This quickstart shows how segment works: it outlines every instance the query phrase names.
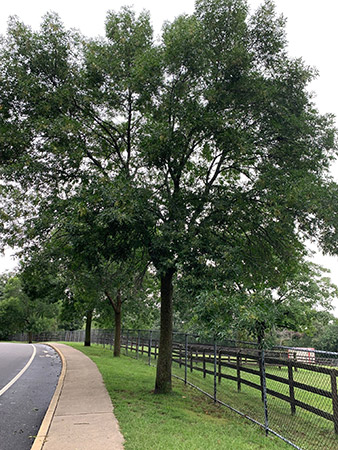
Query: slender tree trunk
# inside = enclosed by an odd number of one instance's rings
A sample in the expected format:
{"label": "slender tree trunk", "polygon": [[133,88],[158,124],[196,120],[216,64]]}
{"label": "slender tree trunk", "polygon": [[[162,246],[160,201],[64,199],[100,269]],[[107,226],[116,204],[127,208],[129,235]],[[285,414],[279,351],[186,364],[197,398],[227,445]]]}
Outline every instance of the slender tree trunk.
{"label": "slender tree trunk", "polygon": [[121,293],[122,292],[118,291],[116,299],[116,302],[114,310],[115,316],[115,327],[114,348],[114,357],[120,357],[121,345],[121,308],[122,302],[121,297]]}
{"label": "slender tree trunk", "polygon": [[28,343],[30,343],[31,345],[32,341],[32,331],[28,331]]}
{"label": "slender tree trunk", "polygon": [[262,349],[264,343],[265,335],[265,331],[266,327],[265,322],[258,322],[256,326],[257,332],[257,336],[258,348],[261,349]]}
{"label": "slender tree trunk", "polygon": [[91,344],[91,328],[92,322],[93,310],[88,310],[86,314],[86,322],[85,335],[85,339],[84,346],[90,346]]}
{"label": "slender tree trunk", "polygon": [[167,393],[171,392],[172,387],[171,378],[172,354],[172,342],[173,320],[173,309],[172,305],[173,287],[172,282],[174,273],[174,269],[168,269],[166,273],[161,278],[161,307],[160,330],[160,339],[155,388],[155,393],[158,394]]}
{"label": "slender tree trunk", "polygon": [[122,291],[118,290],[115,302],[109,292],[106,289],[105,293],[110,303],[114,310],[115,325],[114,340],[114,356],[118,357],[120,356],[121,342],[121,317],[122,301],[121,292]]}

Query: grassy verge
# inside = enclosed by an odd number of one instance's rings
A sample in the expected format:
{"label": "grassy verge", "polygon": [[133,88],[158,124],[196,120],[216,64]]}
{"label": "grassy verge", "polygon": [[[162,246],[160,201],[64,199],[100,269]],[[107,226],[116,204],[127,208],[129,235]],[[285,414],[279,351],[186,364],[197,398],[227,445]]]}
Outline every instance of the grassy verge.
{"label": "grassy verge", "polygon": [[146,365],[142,362],[128,357],[112,358],[112,352],[95,345],[88,348],[79,343],[71,343],[72,347],[80,350],[92,359],[97,365],[103,377],[107,389],[114,405],[114,410],[124,436],[126,440],[125,449],[150,450],[188,450],[238,449],[242,450],[269,449],[286,449],[290,447],[279,439],[272,437],[265,437],[264,432],[257,426],[227,409],[214,404],[196,390],[185,386],[181,381],[173,380],[174,389],[172,394],[167,396],[159,396],[153,394],[155,375],[155,369]]}
{"label": "grassy verge", "polygon": [[[308,450],[319,450],[338,449],[338,438],[334,431],[334,423],[297,406],[295,415],[291,415],[289,403],[269,394],[268,396],[269,424],[272,429],[301,447]],[[217,398],[247,414],[264,424],[264,413],[260,391],[248,386],[243,383],[240,392],[237,391],[237,385],[236,381],[223,378],[221,384],[217,384]],[[315,387],[319,390],[325,390],[330,392],[330,375],[318,373],[303,369],[297,371],[293,373],[294,381]],[[310,392],[295,387],[295,396],[297,400],[332,414],[332,400]],[[203,378],[202,372],[196,370],[197,364],[195,363],[193,372],[188,371],[188,380],[210,394],[213,394],[213,376],[209,375]],[[267,387],[273,391],[289,396],[289,385],[267,378]],[[267,366],[266,372],[288,380],[288,371],[286,367]],[[259,375],[241,372],[241,378],[256,384],[260,384]],[[178,364],[174,364],[173,368],[176,375],[184,376],[184,366],[180,369]],[[236,377],[236,369],[228,368],[223,368],[223,372]],[[213,371],[213,364],[207,364],[207,369]]]}

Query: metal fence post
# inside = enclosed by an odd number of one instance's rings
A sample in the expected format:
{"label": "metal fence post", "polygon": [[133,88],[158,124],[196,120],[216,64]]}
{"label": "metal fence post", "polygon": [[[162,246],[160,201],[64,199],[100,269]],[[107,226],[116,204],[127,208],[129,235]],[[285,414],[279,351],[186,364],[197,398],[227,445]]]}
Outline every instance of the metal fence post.
{"label": "metal fence post", "polygon": [[337,385],[336,372],[333,368],[330,372],[331,384],[332,400],[333,412],[333,416],[334,428],[336,435],[338,432],[338,404]]}
{"label": "metal fence post", "polygon": [[127,357],[128,353],[128,349],[129,337],[129,330],[127,330],[127,335],[126,340],[127,338],[126,345],[126,349],[125,347],[126,352],[125,352]]}
{"label": "metal fence post", "polygon": [[188,334],[185,334],[185,377],[184,379],[186,385],[187,383],[187,367],[188,351]]}
{"label": "metal fence post", "polygon": [[216,403],[217,399],[217,348],[216,339],[214,342],[214,403]]}
{"label": "metal fence post", "polygon": [[288,361],[288,376],[289,392],[291,411],[291,415],[295,415],[296,411],[295,400],[294,386],[293,371],[292,363],[290,359]]}
{"label": "metal fence post", "polygon": [[268,434],[269,426],[268,419],[268,415],[267,394],[266,383],[265,362],[265,353],[263,348],[261,351],[261,372],[262,388],[262,392],[264,407],[265,428],[265,432],[267,436]]}

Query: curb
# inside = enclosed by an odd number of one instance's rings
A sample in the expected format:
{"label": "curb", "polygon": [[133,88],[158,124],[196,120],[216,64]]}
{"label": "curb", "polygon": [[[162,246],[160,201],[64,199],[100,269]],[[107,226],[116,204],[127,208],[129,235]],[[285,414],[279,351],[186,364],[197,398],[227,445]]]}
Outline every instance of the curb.
{"label": "curb", "polygon": [[59,355],[61,359],[62,367],[60,375],[57,386],[48,408],[42,422],[33,444],[30,450],[42,450],[54,415],[62,390],[67,367],[66,360],[60,350],[50,343],[45,343],[53,348]]}

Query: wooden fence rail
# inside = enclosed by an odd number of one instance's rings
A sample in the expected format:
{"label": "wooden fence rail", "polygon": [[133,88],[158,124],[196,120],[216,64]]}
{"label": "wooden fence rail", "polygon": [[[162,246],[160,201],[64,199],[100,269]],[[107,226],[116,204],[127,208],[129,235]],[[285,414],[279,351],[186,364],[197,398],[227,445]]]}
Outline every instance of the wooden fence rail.
{"label": "wooden fence rail", "polygon": [[[237,384],[237,390],[240,391],[244,385],[261,392],[262,401],[264,397],[264,391],[269,395],[289,404],[291,415],[296,415],[298,407],[334,423],[334,432],[338,435],[338,395],[337,391],[338,359],[328,358],[323,352],[313,361],[301,361],[296,358],[296,353],[288,352],[288,348],[275,351],[266,350],[264,358],[259,350],[255,348],[240,349],[232,347],[219,346],[215,355],[215,349],[213,345],[207,344],[189,344],[186,351],[186,344],[181,342],[173,342],[172,361],[182,367],[186,367],[185,371],[199,371],[205,379],[207,375],[213,376],[215,382],[221,383],[224,378]],[[158,334],[144,330],[144,333],[131,331],[121,336],[121,345],[127,351],[134,352],[137,356],[147,354],[150,363],[151,358],[157,359],[159,348]],[[60,340],[79,342],[84,339],[84,330],[34,334],[33,339],[37,341]],[[298,381],[295,372],[301,369],[311,374],[327,375],[327,389]],[[332,413],[306,402],[301,397],[300,392],[307,392],[331,401]],[[92,342],[113,346],[113,331],[92,330]],[[287,376],[283,377],[266,369],[270,367],[286,368]],[[265,383],[270,380],[279,385],[287,388],[280,392]],[[246,374],[257,376],[257,382],[246,378]],[[15,338],[21,340],[27,339],[25,335],[20,335]]]}
{"label": "wooden fence rail", "polygon": [[[287,369],[287,378],[264,371],[265,379],[288,386],[288,394],[279,392],[274,389],[266,387],[266,393],[285,402],[290,405],[290,414],[295,415],[298,407],[332,422],[336,433],[338,434],[338,406],[337,379],[338,371],[334,368],[319,366],[312,363],[307,363],[288,358],[285,352],[275,356],[270,351],[264,360],[266,366],[284,367]],[[214,368],[214,350],[211,345],[189,344],[187,358],[188,370],[200,372],[204,379],[207,375],[216,376],[219,384],[224,379],[230,380],[236,383],[239,392],[243,384],[260,392],[263,400],[263,373],[261,365],[261,355],[259,350],[235,349],[223,347],[219,347],[217,353],[216,374]],[[156,359],[158,352],[158,340],[152,340],[152,346],[149,352],[149,339],[134,336],[130,338],[128,342],[124,340],[121,344],[137,354],[150,355]],[[303,369],[313,373],[329,375],[331,389],[327,390],[294,380],[294,372],[299,369]],[[332,413],[323,410],[296,398],[295,388],[332,400]],[[180,368],[185,366],[185,345],[173,342],[172,361],[177,364]],[[244,374],[257,375],[257,382],[246,379]]]}

